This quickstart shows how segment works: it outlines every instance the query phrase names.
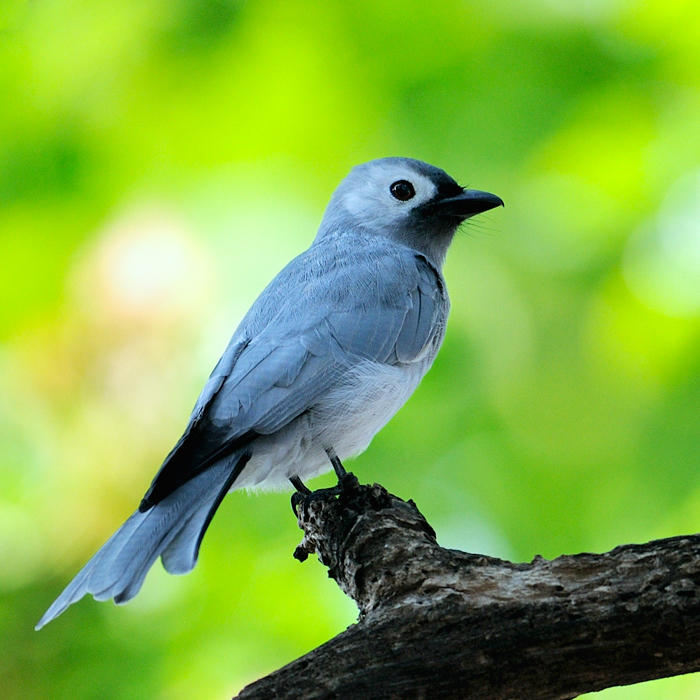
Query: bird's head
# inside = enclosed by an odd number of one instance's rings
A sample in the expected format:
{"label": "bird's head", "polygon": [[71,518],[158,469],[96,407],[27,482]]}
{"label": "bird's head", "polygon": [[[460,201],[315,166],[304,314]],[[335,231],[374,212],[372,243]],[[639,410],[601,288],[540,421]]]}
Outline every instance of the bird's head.
{"label": "bird's head", "polygon": [[393,157],[375,160],[356,166],[340,184],[332,196],[319,231],[319,237],[356,230],[367,233],[385,236],[428,255],[436,263],[440,266],[457,227],[468,218],[503,204],[500,198],[490,193],[463,188],[444,171],[421,161],[407,158]]}

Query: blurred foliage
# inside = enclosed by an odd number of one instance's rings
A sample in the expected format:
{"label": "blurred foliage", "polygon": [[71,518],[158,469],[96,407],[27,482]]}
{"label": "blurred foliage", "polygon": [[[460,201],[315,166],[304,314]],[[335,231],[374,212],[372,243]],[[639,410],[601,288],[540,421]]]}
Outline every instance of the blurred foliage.
{"label": "blurred foliage", "polygon": [[[0,683],[2,698],[223,697],[333,636],[354,620],[354,608],[313,561],[301,566],[290,557],[299,538],[285,493],[228,496],[207,535],[198,567],[185,578],[168,577],[156,564],[140,596],[124,609],[85,600],[39,634],[31,627],[67,581],[136,505],[162,458],[179,435],[194,399],[238,320],[274,272],[310,242],[331,190],[352,165],[378,156],[409,155],[437,164],[467,184],[501,194],[507,207],[478,218],[455,240],[445,270],[454,306],[443,351],[415,396],[352,466],[363,481],[379,480],[398,495],[415,498],[445,545],[523,560],[697,531],[700,514],[700,124],[699,6],[689,0],[468,2],[238,2],[230,0],[6,0],[0,6],[0,379],[0,639]],[[700,679],[687,677],[603,692],[609,698],[698,698]]]}

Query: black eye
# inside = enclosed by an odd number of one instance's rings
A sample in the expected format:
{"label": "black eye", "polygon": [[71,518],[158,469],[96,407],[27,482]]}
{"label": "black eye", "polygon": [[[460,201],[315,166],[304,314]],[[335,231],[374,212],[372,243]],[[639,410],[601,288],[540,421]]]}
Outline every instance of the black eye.
{"label": "black eye", "polygon": [[415,190],[412,184],[406,180],[400,180],[391,184],[390,191],[393,197],[401,201],[407,201],[415,196]]}

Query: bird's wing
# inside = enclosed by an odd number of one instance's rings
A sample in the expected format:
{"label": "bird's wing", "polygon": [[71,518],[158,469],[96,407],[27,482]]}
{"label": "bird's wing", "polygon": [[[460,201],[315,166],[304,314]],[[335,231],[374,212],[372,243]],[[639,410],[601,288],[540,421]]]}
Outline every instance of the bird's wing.
{"label": "bird's wing", "polygon": [[333,383],[336,370],[328,344],[309,342],[308,334],[274,340],[269,332],[247,342],[242,341],[239,351],[230,353],[228,370],[210,379],[197,402],[190,421],[183,435],[166,458],[140,505],[140,510],[146,510],[160,501],[184,483],[227,455],[242,450],[258,435],[270,433],[289,422],[313,404],[315,398]]}
{"label": "bird's wing", "polygon": [[[314,275],[302,274],[296,285],[283,279],[279,286],[287,293],[278,297],[279,305],[263,329],[252,338],[246,336],[246,328],[239,329],[212,374],[197,402],[185,433],[170,453],[152,483],[141,504],[143,511],[158,502],[189,479],[229,453],[243,448],[258,435],[274,433],[314,405],[322,395],[339,381],[347,370],[363,360],[393,364],[409,362],[419,357],[444,321],[446,302],[439,274],[421,255],[376,255],[368,266],[365,257],[349,256],[339,263],[337,256],[329,255],[327,269]],[[275,308],[262,295],[260,303]],[[290,289],[298,292],[295,299]]]}

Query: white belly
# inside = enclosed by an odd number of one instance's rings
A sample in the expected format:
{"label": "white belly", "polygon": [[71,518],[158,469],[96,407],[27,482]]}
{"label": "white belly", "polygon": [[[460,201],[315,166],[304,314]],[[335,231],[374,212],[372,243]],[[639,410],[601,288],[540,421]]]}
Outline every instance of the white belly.
{"label": "white belly", "polygon": [[400,366],[393,366],[367,361],[354,368],[341,386],[334,389],[311,411],[304,414],[276,434],[255,439],[254,454],[233,487],[287,488],[289,476],[297,474],[303,479],[312,477],[330,470],[331,466],[325,450],[332,447],[341,459],[356,455],[364,451],[374,436],[402,406],[413,392],[431,364],[432,358]]}
{"label": "white belly", "polygon": [[427,364],[423,362],[399,366],[391,366],[367,361],[353,370],[352,379],[346,385],[331,392],[319,410],[320,441],[327,447],[332,447],[341,459],[354,456],[365,450],[374,436],[395,414],[411,395],[427,370]]}

